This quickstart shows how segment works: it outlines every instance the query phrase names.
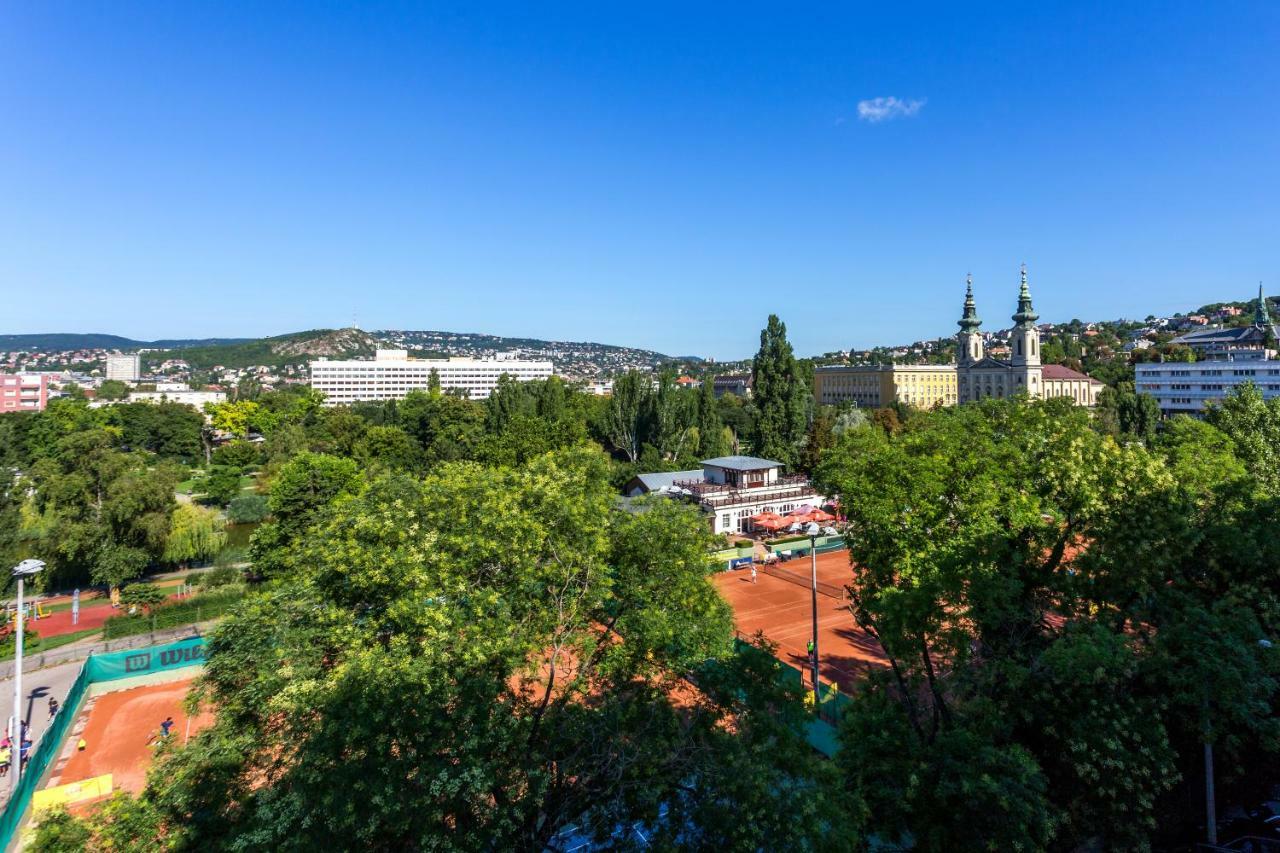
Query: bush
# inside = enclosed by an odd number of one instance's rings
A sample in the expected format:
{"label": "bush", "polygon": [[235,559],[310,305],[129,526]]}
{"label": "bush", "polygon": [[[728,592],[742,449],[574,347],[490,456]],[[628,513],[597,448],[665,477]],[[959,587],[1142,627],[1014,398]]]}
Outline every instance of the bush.
{"label": "bush", "polygon": [[202,588],[211,590],[216,588],[223,587],[243,581],[243,575],[240,569],[233,565],[221,565],[201,574],[196,581],[196,585]]}
{"label": "bush", "polygon": [[214,505],[223,506],[240,494],[240,485],[241,471],[240,467],[215,465],[211,467],[202,484],[206,502]]}
{"label": "bush", "polygon": [[213,465],[223,465],[243,469],[256,466],[261,461],[261,452],[257,445],[251,442],[238,440],[219,447],[211,454]]}
{"label": "bush", "polygon": [[233,523],[241,524],[261,522],[269,514],[268,500],[265,496],[256,494],[241,494],[230,501],[227,511],[228,519]]}
{"label": "bush", "polygon": [[108,640],[191,624],[219,617],[225,614],[245,597],[245,588],[241,585],[229,585],[187,599],[169,602],[154,609],[151,614],[121,615],[107,619],[103,627],[103,638]]}
{"label": "bush", "polygon": [[148,583],[134,583],[124,588],[120,595],[121,603],[128,607],[131,611],[137,608],[150,612],[165,601],[167,596],[163,589]]}

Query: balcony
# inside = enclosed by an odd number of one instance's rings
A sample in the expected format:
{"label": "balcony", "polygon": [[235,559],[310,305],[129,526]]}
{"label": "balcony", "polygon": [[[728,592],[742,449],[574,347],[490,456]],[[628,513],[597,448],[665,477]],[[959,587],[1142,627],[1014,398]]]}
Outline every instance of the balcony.
{"label": "balcony", "polygon": [[712,508],[767,502],[771,503],[815,498],[815,491],[809,479],[801,474],[777,478],[775,482],[763,486],[737,487],[730,484],[709,483],[702,481],[676,481],[673,485],[685,490],[705,506]]}

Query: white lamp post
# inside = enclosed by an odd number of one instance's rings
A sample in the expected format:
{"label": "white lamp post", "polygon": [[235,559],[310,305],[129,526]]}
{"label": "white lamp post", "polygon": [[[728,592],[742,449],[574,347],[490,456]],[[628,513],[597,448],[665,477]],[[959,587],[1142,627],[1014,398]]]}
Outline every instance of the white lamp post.
{"label": "white lamp post", "polygon": [[14,705],[10,755],[12,787],[15,792],[20,780],[22,768],[22,666],[24,620],[22,611],[24,579],[45,569],[45,562],[33,559],[25,559],[11,570],[12,576],[17,579],[17,618],[14,666]]}
{"label": "white lamp post", "polygon": [[811,540],[811,597],[812,619],[812,654],[811,658],[814,700],[814,711],[816,715],[820,708],[818,631],[818,599],[816,565],[816,538],[820,532],[820,526],[815,522],[810,522],[805,530]]}

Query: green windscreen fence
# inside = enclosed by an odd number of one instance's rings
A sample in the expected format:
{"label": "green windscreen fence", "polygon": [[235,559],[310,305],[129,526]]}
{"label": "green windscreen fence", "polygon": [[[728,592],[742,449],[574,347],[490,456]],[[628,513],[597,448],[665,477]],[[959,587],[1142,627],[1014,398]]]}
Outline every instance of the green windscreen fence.
{"label": "green windscreen fence", "polygon": [[91,656],[86,660],[62,704],[60,711],[42,737],[30,760],[17,788],[13,793],[0,816],[0,850],[10,849],[24,814],[45,773],[56,758],[91,684],[157,673],[204,662],[206,643],[204,637],[193,637],[168,644]]}

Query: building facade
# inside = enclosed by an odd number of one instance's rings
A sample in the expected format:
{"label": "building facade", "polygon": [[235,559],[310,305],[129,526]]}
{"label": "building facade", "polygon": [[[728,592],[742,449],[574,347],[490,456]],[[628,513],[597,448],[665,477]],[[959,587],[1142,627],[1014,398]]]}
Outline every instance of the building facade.
{"label": "building facade", "polygon": [[486,399],[497,386],[499,378],[505,375],[517,381],[542,380],[553,375],[553,364],[549,361],[479,360],[461,358],[439,359],[418,359],[409,357],[406,350],[377,350],[374,361],[321,359],[310,364],[311,386],[325,395],[325,405],[340,405],[358,402],[403,399],[411,390],[428,390],[435,374],[442,392],[459,394],[474,400]]}
{"label": "building facade", "polygon": [[50,387],[50,378],[49,374],[31,373],[19,373],[15,374],[0,374],[0,413],[31,411],[43,411],[48,403]]}
{"label": "building facade", "polygon": [[1267,399],[1280,397],[1280,360],[1267,358],[1265,351],[1238,351],[1221,360],[1189,362],[1150,362],[1135,364],[1135,384],[1137,392],[1150,395],[1156,399],[1163,415],[1186,414],[1202,418],[1209,403],[1221,401],[1240,385],[1253,382]]}
{"label": "building facade", "polygon": [[893,365],[843,366],[816,367],[814,377],[814,397],[819,404],[830,405],[853,402],[860,408],[882,408],[895,401],[923,408],[954,405],[957,401],[957,379],[955,365]]}
{"label": "building facade", "polygon": [[1208,405],[1223,400],[1237,387],[1246,383],[1255,384],[1267,400],[1280,396],[1280,361],[1275,358],[1276,327],[1272,323],[1261,286],[1252,325],[1227,329],[1206,329],[1190,333],[1174,340],[1192,347],[1199,360],[1192,362],[1148,362],[1135,364],[1135,391],[1154,396],[1164,416],[1180,414],[1202,417]]}
{"label": "building facade", "polygon": [[127,382],[137,382],[140,376],[140,355],[135,354],[119,354],[106,356],[105,360],[104,379],[109,380],[117,380]]}
{"label": "building facade", "polygon": [[751,531],[751,517],[764,512],[783,514],[804,505],[818,506],[825,502],[805,475],[782,475],[783,463],[749,456],[727,456],[702,461],[700,469],[639,475],[627,484],[625,491],[629,497],[650,493],[665,494],[672,497],[684,497],[696,502],[710,518],[713,533],[738,533]]}

